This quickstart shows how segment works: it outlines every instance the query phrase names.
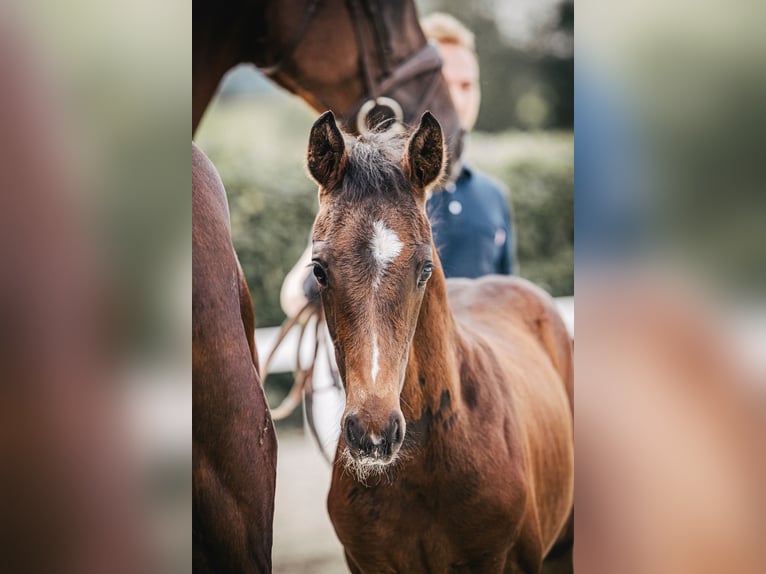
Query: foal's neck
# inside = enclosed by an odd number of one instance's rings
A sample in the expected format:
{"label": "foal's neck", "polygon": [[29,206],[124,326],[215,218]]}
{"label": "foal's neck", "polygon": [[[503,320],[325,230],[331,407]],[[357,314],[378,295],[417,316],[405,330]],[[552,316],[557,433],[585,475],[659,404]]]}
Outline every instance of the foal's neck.
{"label": "foal's neck", "polygon": [[457,352],[457,336],[453,318],[448,302],[445,278],[440,268],[436,267],[426,289],[410,351],[405,380],[401,395],[401,406],[407,422],[422,420],[424,414],[434,413],[455,407],[460,398],[460,370]]}

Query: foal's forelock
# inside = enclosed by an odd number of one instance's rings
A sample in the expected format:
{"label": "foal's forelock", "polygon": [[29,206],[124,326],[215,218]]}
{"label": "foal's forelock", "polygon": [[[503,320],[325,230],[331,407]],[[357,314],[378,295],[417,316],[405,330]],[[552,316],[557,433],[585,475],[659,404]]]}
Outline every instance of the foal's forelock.
{"label": "foal's forelock", "polygon": [[368,197],[385,196],[411,191],[399,164],[407,140],[402,134],[393,132],[375,132],[354,138],[348,136],[344,137],[347,153],[347,163],[341,193],[345,201],[358,202]]}

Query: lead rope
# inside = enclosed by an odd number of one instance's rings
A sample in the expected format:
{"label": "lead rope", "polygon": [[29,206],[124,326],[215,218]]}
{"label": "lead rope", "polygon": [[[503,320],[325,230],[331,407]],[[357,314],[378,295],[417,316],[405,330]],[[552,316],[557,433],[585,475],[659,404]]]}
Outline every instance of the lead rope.
{"label": "lead rope", "polygon": [[[301,323],[297,346],[295,361],[294,382],[288,394],[276,408],[271,411],[273,420],[281,420],[289,416],[300,403],[302,394],[312,395],[315,390],[322,391],[332,389],[341,390],[342,386],[338,372],[333,365],[332,350],[327,342],[323,332],[324,316],[322,306],[313,301],[307,303],[295,316],[286,320],[282,325],[274,346],[268,356],[263,371],[264,375],[268,375],[268,369],[274,357],[290,332],[296,324]],[[313,380],[314,368],[319,352],[323,346],[327,355],[332,383],[328,388],[314,389]],[[313,319],[314,347],[309,364],[304,368],[301,361],[301,350]],[[313,421],[309,419],[313,431],[315,435],[317,430],[313,428]]]}
{"label": "lead rope", "polygon": [[314,389],[313,366],[316,361],[316,355],[312,364],[311,378],[308,384],[304,384],[304,410],[308,426],[321,454],[328,464],[333,464],[332,455],[328,455],[315,423],[313,397],[315,389],[322,391],[337,388],[341,388],[337,371],[333,366],[333,362],[330,356],[330,349],[325,337],[325,332],[322,326],[324,321],[321,313],[317,318],[315,332],[315,339],[319,347],[320,337],[322,341],[321,345],[328,353],[327,358],[333,383],[330,388]]}
{"label": "lead rope", "polygon": [[295,362],[294,382],[290,390],[279,406],[271,411],[273,420],[281,420],[289,416],[300,403],[304,387],[313,373],[313,367],[318,351],[318,340],[316,344],[312,359],[307,369],[302,368],[300,357],[302,345],[307,328],[312,318],[318,315],[321,309],[311,300],[292,318],[286,320],[282,326],[274,346],[269,355],[263,372],[268,374],[268,367],[276,353],[280,348],[290,330],[300,321],[302,323],[298,339]]}

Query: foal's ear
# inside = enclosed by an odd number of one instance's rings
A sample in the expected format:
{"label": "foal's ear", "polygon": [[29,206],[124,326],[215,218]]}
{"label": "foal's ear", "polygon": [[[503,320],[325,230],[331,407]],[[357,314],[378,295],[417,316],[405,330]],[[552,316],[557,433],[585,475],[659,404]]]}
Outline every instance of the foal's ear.
{"label": "foal's ear", "polygon": [[425,190],[440,179],[445,162],[445,154],[442,130],[440,124],[430,112],[426,110],[421,119],[420,124],[409,140],[404,163],[404,167],[407,174],[414,186],[419,189]]}
{"label": "foal's ear", "polygon": [[319,185],[327,189],[333,189],[342,179],[345,171],[346,161],[346,151],[343,137],[336,123],[334,115],[331,111],[326,111],[316,121],[311,129],[308,148],[308,168],[311,175]]}

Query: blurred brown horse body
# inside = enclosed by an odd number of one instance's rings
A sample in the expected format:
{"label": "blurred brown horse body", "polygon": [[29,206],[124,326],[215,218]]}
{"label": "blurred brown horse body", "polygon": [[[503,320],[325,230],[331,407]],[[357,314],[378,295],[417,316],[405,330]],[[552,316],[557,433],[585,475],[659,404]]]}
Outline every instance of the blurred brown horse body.
{"label": "blurred brown horse body", "polygon": [[193,518],[194,572],[245,572],[270,570],[277,444],[271,419],[258,372],[254,341],[254,316],[249,292],[230,239],[229,215],[225,192],[216,170],[200,150],[192,143],[193,259]]}
{"label": "blurred brown horse body", "polygon": [[[249,292],[232,244],[225,190],[213,165],[195,145],[192,150],[193,236],[193,535],[195,572],[270,572],[276,460],[276,440],[258,372],[254,341],[254,318]],[[301,97],[319,111],[330,108],[345,116],[350,129],[356,129],[368,111],[371,98],[389,106],[388,113],[401,106],[401,120],[411,122],[426,106],[435,111],[447,128],[456,158],[461,132],[434,49],[426,45],[412,1],[385,2],[378,0],[229,0],[221,2],[195,0],[193,26],[193,132],[225,72],[243,61],[257,64],[278,84]],[[380,119],[372,113],[373,123]]]}
{"label": "blurred brown horse body", "polygon": [[566,330],[549,296],[521,279],[497,276],[447,282],[440,270],[425,209],[426,191],[440,176],[444,161],[440,125],[427,113],[408,141],[381,133],[353,138],[341,135],[330,113],[322,116],[313,127],[309,145],[309,169],[319,184],[320,209],[313,230],[313,265],[346,392],[346,406],[328,503],[331,518],[353,572],[539,572],[543,561],[564,530],[573,502],[572,347]]}

